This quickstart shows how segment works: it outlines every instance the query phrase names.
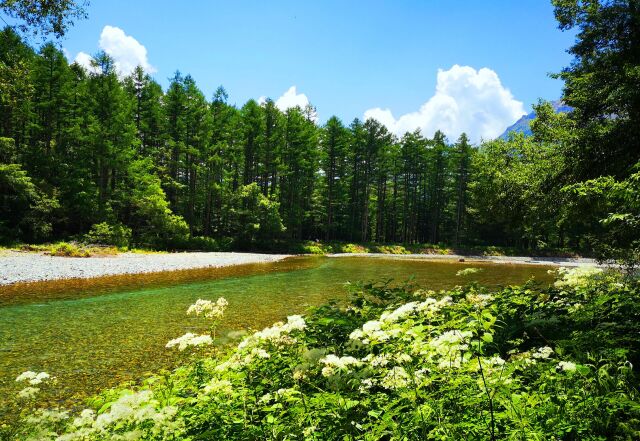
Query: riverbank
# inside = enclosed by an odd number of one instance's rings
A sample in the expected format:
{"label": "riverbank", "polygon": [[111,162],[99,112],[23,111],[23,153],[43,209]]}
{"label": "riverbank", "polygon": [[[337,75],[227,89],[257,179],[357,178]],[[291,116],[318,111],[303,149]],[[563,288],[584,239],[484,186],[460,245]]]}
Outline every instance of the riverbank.
{"label": "riverbank", "polygon": [[63,257],[47,255],[42,253],[9,251],[5,251],[0,254],[0,285],[10,285],[16,283],[80,278],[84,279],[107,276],[129,274],[139,274],[203,268],[216,268],[246,264],[275,262],[290,256],[285,254],[267,254],[223,252],[198,252],[155,254],[121,253],[116,255],[88,258]]}
{"label": "riverbank", "polygon": [[587,258],[553,257],[508,256],[474,256],[451,254],[391,254],[369,253],[335,253],[327,256],[330,257],[368,257],[373,258],[427,260],[436,261],[451,261],[471,263],[478,262],[484,262],[525,265],[546,265],[572,267],[591,267],[600,266],[595,259]]}
{"label": "riverbank", "polygon": [[[91,258],[80,258],[53,256],[42,253],[9,251],[0,252],[0,285],[8,285],[24,282],[35,282],[68,279],[86,279],[107,276],[133,274],[141,274],[204,268],[216,268],[246,264],[276,262],[292,255],[289,254],[274,254],[219,252],[196,252],[153,254],[123,253]],[[584,258],[505,256],[466,256],[451,254],[390,254],[368,253],[337,253],[326,255],[330,257],[357,257],[443,261],[484,262],[525,265],[549,265],[573,267],[580,266],[597,266],[596,260]]]}

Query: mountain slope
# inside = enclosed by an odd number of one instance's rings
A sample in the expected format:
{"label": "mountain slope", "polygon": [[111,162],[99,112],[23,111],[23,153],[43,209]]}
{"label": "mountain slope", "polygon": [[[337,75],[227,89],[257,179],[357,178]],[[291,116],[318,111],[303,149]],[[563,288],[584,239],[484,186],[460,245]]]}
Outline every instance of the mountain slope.
{"label": "mountain slope", "polygon": [[[499,136],[499,139],[507,139],[510,132],[523,133],[527,136],[533,135],[530,128],[530,122],[535,119],[536,115],[535,111],[528,114],[523,116],[517,121],[506,129],[503,134]],[[573,109],[560,100],[551,102],[554,109],[557,113],[562,113],[569,112]]]}

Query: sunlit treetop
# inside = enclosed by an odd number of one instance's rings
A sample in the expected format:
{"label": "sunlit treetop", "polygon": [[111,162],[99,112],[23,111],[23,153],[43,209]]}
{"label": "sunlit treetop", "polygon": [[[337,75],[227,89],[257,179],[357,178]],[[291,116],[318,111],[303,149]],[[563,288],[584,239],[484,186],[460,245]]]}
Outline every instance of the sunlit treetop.
{"label": "sunlit treetop", "polygon": [[52,35],[58,38],[63,37],[76,19],[83,19],[87,17],[86,9],[89,4],[89,0],[0,0],[0,11],[10,17],[19,21],[14,27],[22,33],[31,33],[34,35],[40,35],[44,37]]}

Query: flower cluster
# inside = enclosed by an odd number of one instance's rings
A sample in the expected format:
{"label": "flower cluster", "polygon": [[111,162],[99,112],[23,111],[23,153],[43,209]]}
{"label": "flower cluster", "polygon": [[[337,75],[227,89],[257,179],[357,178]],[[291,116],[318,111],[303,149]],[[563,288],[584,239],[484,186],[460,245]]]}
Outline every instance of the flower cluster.
{"label": "flower cluster", "polygon": [[448,295],[439,300],[429,297],[421,302],[415,301],[407,303],[391,311],[387,311],[383,312],[378,320],[371,320],[367,322],[359,329],[354,330],[350,335],[350,339],[361,344],[367,345],[373,342],[376,343],[384,342],[397,337],[403,334],[403,329],[396,324],[401,321],[413,316],[430,318],[435,316],[442,308],[452,304],[452,298]]}
{"label": "flower cluster", "polygon": [[205,318],[212,319],[218,319],[222,318],[226,309],[228,302],[225,298],[221,297],[215,302],[208,300],[198,299],[195,304],[190,305],[187,311],[188,315],[204,316]]}
{"label": "flower cluster", "polygon": [[27,400],[34,398],[40,391],[40,387],[33,387],[52,381],[53,379],[49,374],[45,372],[41,372],[37,373],[32,371],[25,371],[17,377],[15,381],[19,383],[24,382],[28,383],[30,385],[18,392],[18,398]]}
{"label": "flower cluster", "polygon": [[[601,268],[593,267],[573,267],[575,268],[560,267],[555,273],[560,277],[554,284],[555,287],[560,288],[583,288],[592,283],[594,276],[600,275],[603,271]],[[549,272],[553,273],[555,272],[551,271]]]}
{"label": "flower cluster", "polygon": [[578,366],[574,363],[569,361],[560,361],[557,366],[558,369],[562,371],[572,372],[576,371],[577,367]]}
{"label": "flower cluster", "polygon": [[51,376],[45,372],[41,372],[37,373],[32,371],[25,371],[16,378],[15,382],[22,382],[26,381],[32,385],[37,385],[47,381],[51,379]]}
{"label": "flower cluster", "polygon": [[258,360],[265,360],[271,358],[271,354],[266,350],[274,346],[276,351],[288,346],[293,346],[298,341],[291,334],[297,331],[302,331],[307,327],[304,318],[299,315],[293,315],[288,317],[286,323],[280,322],[276,323],[272,326],[256,332],[242,340],[238,345],[235,352],[225,361],[218,364],[215,368],[215,372],[224,372],[228,370],[237,370],[253,364]]}
{"label": "flower cluster", "polygon": [[166,348],[171,348],[177,346],[180,351],[183,351],[189,347],[199,346],[206,345],[211,345],[213,341],[210,335],[199,335],[191,333],[187,333],[182,336],[171,340],[166,344]]}
{"label": "flower cluster", "polygon": [[296,340],[289,336],[294,331],[302,331],[307,327],[303,317],[299,315],[293,315],[288,317],[286,323],[279,322],[270,327],[268,327],[246,338],[239,344],[238,349],[243,349],[252,347],[261,342],[267,342],[278,345],[289,345],[295,343]]}
{"label": "flower cluster", "polygon": [[320,361],[324,366],[322,369],[322,375],[325,377],[329,377],[335,375],[339,373],[349,373],[352,366],[354,367],[363,364],[360,360],[351,356],[347,356],[339,357],[333,354],[330,354],[320,360]]}

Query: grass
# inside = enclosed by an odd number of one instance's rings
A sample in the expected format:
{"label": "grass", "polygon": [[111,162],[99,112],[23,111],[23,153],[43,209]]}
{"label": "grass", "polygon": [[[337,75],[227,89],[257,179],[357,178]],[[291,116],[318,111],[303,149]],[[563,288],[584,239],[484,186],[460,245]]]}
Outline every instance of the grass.
{"label": "grass", "polygon": [[1,250],[41,253],[54,256],[65,257],[100,257],[117,255],[124,252],[128,252],[138,254],[162,254],[167,253],[166,251],[138,248],[130,248],[89,244],[85,244],[74,242],[59,241],[61,242],[38,244],[14,244],[7,246],[0,247]]}

